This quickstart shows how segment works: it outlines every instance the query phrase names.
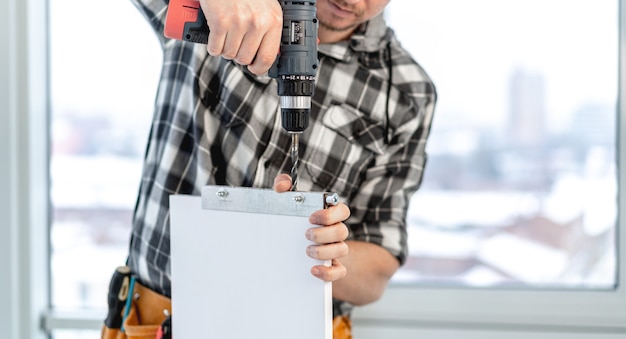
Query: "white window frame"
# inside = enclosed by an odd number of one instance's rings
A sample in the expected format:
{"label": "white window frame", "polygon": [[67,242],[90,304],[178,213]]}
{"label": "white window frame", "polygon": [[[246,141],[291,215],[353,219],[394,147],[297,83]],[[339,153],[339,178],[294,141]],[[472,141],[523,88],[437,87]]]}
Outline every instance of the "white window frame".
{"label": "white window frame", "polygon": [[49,306],[49,257],[48,215],[49,211],[48,184],[48,118],[47,21],[47,2],[43,0],[6,0],[0,2],[0,118],[0,323],[2,337],[12,339],[41,339],[49,337],[40,325],[42,315]]}
{"label": "white window frame", "polygon": [[[100,329],[103,313],[79,316],[50,311],[49,242],[48,117],[48,105],[47,0],[5,0],[0,3],[0,47],[0,168],[0,291],[0,324],[4,338],[14,339],[35,338],[46,338],[52,329]],[[354,316],[355,328],[362,329],[374,326],[378,328],[407,328],[519,330],[600,334],[626,333],[626,289],[621,283],[614,291],[558,290],[515,290],[436,288],[391,286],[379,302],[356,310]],[[626,0],[619,0],[619,15],[620,19],[619,116],[618,121],[619,131],[626,131],[626,105],[623,100],[626,96],[626,23]],[[619,179],[619,211],[618,234],[626,233],[626,184]],[[618,282],[626,281],[626,261],[618,259]],[[618,153],[626,148],[626,135],[617,132]],[[624,236],[618,236],[617,250],[621,258],[625,244]],[[625,159],[618,158],[618,168],[626,168]]]}
{"label": "white window frame", "polygon": [[546,332],[603,334],[626,333],[626,260],[621,260],[624,254],[626,227],[626,185],[622,174],[626,168],[626,157],[621,156],[626,148],[626,55],[626,0],[619,0],[619,74],[617,115],[617,137],[618,187],[617,264],[617,285],[614,290],[607,291],[550,289],[546,290],[518,290],[512,289],[421,287],[390,286],[382,299],[378,302],[356,310],[354,316],[356,327],[392,328],[487,329],[508,329],[520,331],[540,330]]}

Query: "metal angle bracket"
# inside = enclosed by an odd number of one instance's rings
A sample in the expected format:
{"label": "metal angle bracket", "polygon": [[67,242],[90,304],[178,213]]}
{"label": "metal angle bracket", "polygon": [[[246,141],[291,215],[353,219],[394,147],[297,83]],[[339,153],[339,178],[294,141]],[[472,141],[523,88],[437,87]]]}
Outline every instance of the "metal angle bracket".
{"label": "metal angle bracket", "polygon": [[240,187],[235,187],[216,185],[203,186],[201,194],[202,209],[255,213],[296,216],[309,216],[314,212],[335,205],[339,203],[339,197],[336,193],[318,192],[305,192],[291,191],[279,193],[271,189]]}

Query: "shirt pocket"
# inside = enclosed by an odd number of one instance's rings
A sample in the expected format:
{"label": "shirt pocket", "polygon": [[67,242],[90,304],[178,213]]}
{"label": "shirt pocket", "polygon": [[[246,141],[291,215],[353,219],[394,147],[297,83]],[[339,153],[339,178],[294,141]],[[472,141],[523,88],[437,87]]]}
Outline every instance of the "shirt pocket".
{"label": "shirt pocket", "polygon": [[342,104],[331,106],[322,116],[319,123],[315,125],[309,138],[306,153],[303,160],[306,173],[317,189],[335,192],[346,198],[351,197],[358,189],[362,182],[364,173],[374,160],[376,156],[384,154],[386,147],[384,140],[385,129],[383,123],[370,118],[349,105]]}

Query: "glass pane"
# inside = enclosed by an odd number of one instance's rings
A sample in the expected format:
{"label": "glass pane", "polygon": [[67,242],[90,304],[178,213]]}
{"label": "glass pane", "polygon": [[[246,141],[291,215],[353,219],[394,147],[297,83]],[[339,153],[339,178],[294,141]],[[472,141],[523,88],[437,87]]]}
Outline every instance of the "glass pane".
{"label": "glass pane", "polygon": [[408,261],[394,279],[394,283],[403,283],[490,287],[613,288],[616,284],[616,113],[618,73],[618,1],[568,0],[539,1],[461,0],[414,0],[410,2],[391,2],[386,16],[403,44],[432,77],[438,89],[438,104],[428,147],[429,158],[422,187],[412,200],[408,217],[410,253]]}
{"label": "glass pane", "polygon": [[[109,279],[116,266],[124,264],[126,258],[132,212],[139,183],[143,150],[148,132],[160,66],[161,52],[156,38],[145,21],[129,0],[114,0],[103,2],[68,0],[50,0],[51,80],[51,190],[53,210],[51,234],[51,255],[52,305],[59,308],[105,308]],[[82,12],[96,14],[79,16],[73,15],[78,7]]]}

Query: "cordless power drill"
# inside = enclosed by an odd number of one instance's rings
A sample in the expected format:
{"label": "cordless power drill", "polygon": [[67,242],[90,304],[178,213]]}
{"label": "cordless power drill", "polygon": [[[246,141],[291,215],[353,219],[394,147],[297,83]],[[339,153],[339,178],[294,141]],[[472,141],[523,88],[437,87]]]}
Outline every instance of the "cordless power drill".
{"label": "cordless power drill", "polygon": [[[316,72],[318,67],[317,50],[317,35],[316,0],[304,1],[279,1],[283,11],[283,24],[279,54],[268,73],[270,77],[277,79],[277,91],[280,99],[282,126],[292,137],[291,153],[292,165],[291,173],[292,179],[292,190],[296,190],[297,182],[297,170],[299,159],[298,150],[299,136],[308,126]],[[209,29],[206,19],[199,4],[199,0],[170,0],[164,30],[165,36],[169,38],[204,44],[208,43]]]}

